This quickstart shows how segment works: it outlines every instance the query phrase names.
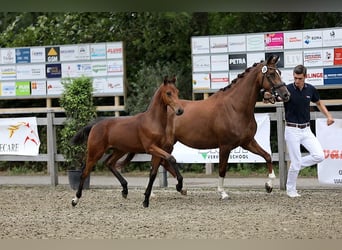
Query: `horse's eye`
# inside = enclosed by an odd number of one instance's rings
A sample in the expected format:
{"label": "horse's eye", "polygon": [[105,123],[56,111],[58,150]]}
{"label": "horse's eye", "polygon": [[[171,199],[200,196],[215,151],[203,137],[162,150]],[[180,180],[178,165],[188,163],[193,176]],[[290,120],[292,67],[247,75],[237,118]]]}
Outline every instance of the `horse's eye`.
{"label": "horse's eye", "polygon": [[166,93],[168,97],[172,96],[172,93],[170,92],[168,92]]}

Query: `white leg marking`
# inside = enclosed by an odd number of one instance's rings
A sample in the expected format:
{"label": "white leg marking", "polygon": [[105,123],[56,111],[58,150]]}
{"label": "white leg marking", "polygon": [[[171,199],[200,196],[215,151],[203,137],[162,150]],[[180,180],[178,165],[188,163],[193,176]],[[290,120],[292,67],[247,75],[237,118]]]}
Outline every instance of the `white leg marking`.
{"label": "white leg marking", "polygon": [[74,200],[72,200],[75,205],[78,203],[79,199],[76,197],[74,198],[72,199]]}
{"label": "white leg marking", "polygon": [[268,177],[271,179],[275,179],[276,177],[273,169],[272,168],[272,173],[270,173]]}
{"label": "white leg marking", "polygon": [[276,177],[273,169],[272,168],[272,173],[269,174],[268,177],[269,178],[267,182],[265,183],[271,188],[273,188],[273,181]]}
{"label": "white leg marking", "polygon": [[227,199],[229,199],[229,196],[225,191],[223,187],[224,179],[223,177],[219,177],[218,184],[218,192],[221,196],[221,198],[222,200]]}

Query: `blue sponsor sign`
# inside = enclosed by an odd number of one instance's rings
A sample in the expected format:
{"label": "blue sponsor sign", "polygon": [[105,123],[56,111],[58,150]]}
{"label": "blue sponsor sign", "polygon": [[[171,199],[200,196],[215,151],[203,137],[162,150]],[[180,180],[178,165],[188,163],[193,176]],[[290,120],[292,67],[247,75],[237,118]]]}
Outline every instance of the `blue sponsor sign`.
{"label": "blue sponsor sign", "polygon": [[61,71],[61,64],[47,64],[46,67],[46,77],[49,78],[61,78],[62,74]]}
{"label": "blue sponsor sign", "polygon": [[16,63],[29,63],[31,62],[30,49],[31,48],[18,48],[15,50],[16,58]]}
{"label": "blue sponsor sign", "polygon": [[333,84],[342,84],[342,67],[337,67],[333,68],[324,68],[323,71],[323,77],[324,85]]}

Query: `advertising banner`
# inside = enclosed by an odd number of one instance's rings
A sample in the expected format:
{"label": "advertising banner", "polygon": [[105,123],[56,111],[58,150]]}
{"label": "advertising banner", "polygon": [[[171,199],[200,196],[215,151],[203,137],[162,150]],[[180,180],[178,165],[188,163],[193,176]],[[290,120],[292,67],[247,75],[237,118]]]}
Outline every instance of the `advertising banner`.
{"label": "advertising banner", "polygon": [[[0,48],[0,97],[8,97],[17,96],[18,98],[30,96],[44,95],[47,97],[53,95],[58,98],[62,93],[63,88],[60,83],[65,79],[83,77],[88,77],[93,80],[94,94],[100,93],[109,96],[112,94],[116,96],[124,94],[126,88],[124,88],[125,69],[124,58],[124,50],[122,42],[108,42],[106,43],[76,44],[56,46],[15,48]],[[206,55],[207,60],[204,63],[200,61],[198,66],[200,70],[210,70],[210,56]],[[228,70],[227,62],[224,71]],[[101,83],[104,77],[106,84]],[[99,82],[103,85],[99,88]]]}
{"label": "advertising banner", "polygon": [[341,143],[342,139],[342,119],[335,119],[335,123],[327,127],[326,119],[316,119],[316,133],[317,137],[321,144],[324,150],[325,160],[318,164],[318,169],[317,167],[318,175],[318,179],[320,183],[325,184],[331,184],[342,185],[342,147]]}
{"label": "advertising banner", "polygon": [[340,68],[325,68],[323,69],[324,85],[329,84],[340,84],[342,81],[342,67],[338,67]]}
{"label": "advertising banner", "polygon": [[228,43],[227,36],[219,36],[215,37],[210,37],[210,52],[213,53],[227,53],[228,51]]}
{"label": "advertising banner", "polygon": [[230,55],[229,56],[229,70],[240,70],[242,71],[246,69],[247,65],[247,55],[245,54],[232,54]]}
{"label": "advertising banner", "polygon": [[22,118],[0,118],[0,155],[20,155],[35,156],[39,154],[39,149],[40,143],[37,126],[37,122],[35,117],[24,117]]}
{"label": "advertising banner", "polygon": [[268,50],[276,50],[283,49],[284,45],[284,35],[282,32],[278,32],[276,33],[267,33],[264,35],[265,45],[265,49]]}
{"label": "advertising banner", "polygon": [[31,61],[31,59],[30,48],[17,48],[16,51],[16,62],[19,63],[30,63]]}

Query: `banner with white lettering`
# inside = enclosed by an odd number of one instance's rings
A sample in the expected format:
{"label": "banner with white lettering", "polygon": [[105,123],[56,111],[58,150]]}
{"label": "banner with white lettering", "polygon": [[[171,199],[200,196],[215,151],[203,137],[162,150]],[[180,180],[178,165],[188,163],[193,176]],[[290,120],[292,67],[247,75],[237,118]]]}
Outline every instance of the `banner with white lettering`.
{"label": "banner with white lettering", "polygon": [[325,160],[318,164],[318,169],[317,167],[318,175],[318,179],[320,183],[325,184],[331,184],[342,185],[342,147],[341,143],[342,139],[342,119],[335,119],[335,123],[327,127],[326,119],[316,119],[316,135],[322,146],[324,151],[325,156]]}
{"label": "banner with white lettering", "polygon": [[[176,159],[178,163],[219,163],[219,149],[196,149],[188,147],[181,143],[177,142],[174,147],[172,154]],[[259,114],[255,114],[255,118],[257,122],[257,131],[255,137],[256,140],[262,148],[266,151],[271,154],[270,139],[270,119],[268,114]],[[230,163],[236,163],[240,162],[247,163],[261,163],[266,161],[260,156],[252,153],[239,147],[237,147],[231,151],[228,161]]]}
{"label": "banner with white lettering", "polygon": [[22,155],[35,156],[39,154],[39,150],[40,142],[38,134],[37,121],[35,117],[24,117],[22,118],[0,118],[0,155]]}

